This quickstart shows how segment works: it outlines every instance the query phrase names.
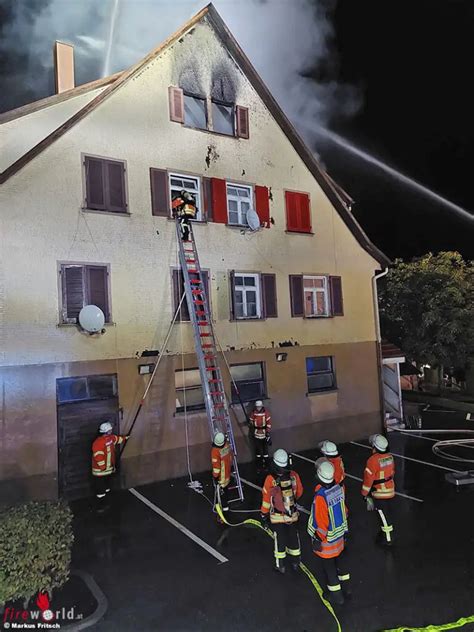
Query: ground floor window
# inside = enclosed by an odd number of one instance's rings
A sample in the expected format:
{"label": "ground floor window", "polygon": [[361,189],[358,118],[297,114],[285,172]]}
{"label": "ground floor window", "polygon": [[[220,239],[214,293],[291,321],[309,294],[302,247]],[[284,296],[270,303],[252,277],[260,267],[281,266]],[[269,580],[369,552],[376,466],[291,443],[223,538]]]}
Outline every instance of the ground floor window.
{"label": "ground floor window", "polygon": [[231,365],[231,373],[233,381],[231,385],[232,397],[233,404],[239,402],[239,396],[233,382],[235,382],[242,401],[247,402],[266,398],[266,388],[264,366],[262,362],[256,363]]}
{"label": "ground floor window", "polygon": [[308,392],[311,393],[332,390],[336,388],[336,378],[333,358],[330,356],[322,356],[318,357],[306,357],[306,368],[308,387]]}
{"label": "ground floor window", "polygon": [[205,404],[199,369],[187,369],[175,371],[176,410],[176,412],[187,412],[205,409]]}

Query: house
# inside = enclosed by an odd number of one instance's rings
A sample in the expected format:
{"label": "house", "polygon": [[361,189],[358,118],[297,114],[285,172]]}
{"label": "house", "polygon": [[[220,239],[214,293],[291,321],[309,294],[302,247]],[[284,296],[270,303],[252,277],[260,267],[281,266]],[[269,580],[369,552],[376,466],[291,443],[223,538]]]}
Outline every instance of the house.
{"label": "house", "polygon": [[[3,490],[30,497],[77,497],[87,492],[90,443],[104,417],[126,432],[149,377],[145,372],[162,357],[159,369],[122,461],[123,485],[139,484],[186,473],[186,429],[192,470],[208,469],[209,438],[187,307],[183,305],[166,347],[162,347],[182,292],[174,225],[170,213],[170,193],[184,188],[196,194],[200,212],[194,227],[201,264],[205,270],[216,334],[245,403],[262,397],[274,415],[274,445],[295,449],[311,446],[324,437],[345,440],[369,434],[381,428],[381,391],[373,276],[390,262],[369,240],[349,210],[347,197],[332,183],[293,128],[211,4],[132,68],[86,85],[72,87],[71,54],[58,45],[57,84],[64,92],[1,115],[0,195],[2,248],[0,252],[0,340],[1,390],[0,477]],[[90,337],[76,326],[79,311],[85,303],[99,306],[106,316],[105,333]],[[251,458],[241,411],[235,406],[235,433],[241,461]],[[247,208],[256,208],[263,228],[252,233],[245,224]],[[235,402],[237,395],[225,370],[227,391]]]}

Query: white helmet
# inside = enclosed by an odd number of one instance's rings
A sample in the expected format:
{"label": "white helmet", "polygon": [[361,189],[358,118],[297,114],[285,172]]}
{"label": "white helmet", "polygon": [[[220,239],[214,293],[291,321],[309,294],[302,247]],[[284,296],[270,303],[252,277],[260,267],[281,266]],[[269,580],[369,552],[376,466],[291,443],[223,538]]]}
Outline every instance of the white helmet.
{"label": "white helmet", "polygon": [[373,434],[369,439],[370,444],[377,450],[381,452],[385,452],[388,448],[388,441],[385,436],[384,436],[380,434]]}
{"label": "white helmet", "polygon": [[105,434],[112,431],[113,429],[112,424],[109,422],[104,422],[100,425],[99,430],[99,431],[101,434]]}
{"label": "white helmet", "polygon": [[225,441],[225,435],[221,432],[217,432],[214,436],[214,443],[217,447],[221,447],[224,445]]}
{"label": "white helmet", "polygon": [[282,449],[277,449],[279,450],[276,450],[273,456],[273,460],[275,464],[276,465],[281,468],[286,468],[288,465],[288,455],[286,451]]}
{"label": "white helmet", "polygon": [[263,402],[260,400],[259,400],[255,402],[255,407],[258,408],[262,408],[263,406]]}
{"label": "white helmet", "polygon": [[316,461],[316,470],[317,476],[321,482],[328,484],[332,483],[334,480],[334,475],[335,471],[334,467],[331,462],[324,458],[321,458]]}
{"label": "white helmet", "polygon": [[338,452],[337,445],[331,441],[325,440],[319,444],[319,447],[322,453],[326,456],[337,456]]}

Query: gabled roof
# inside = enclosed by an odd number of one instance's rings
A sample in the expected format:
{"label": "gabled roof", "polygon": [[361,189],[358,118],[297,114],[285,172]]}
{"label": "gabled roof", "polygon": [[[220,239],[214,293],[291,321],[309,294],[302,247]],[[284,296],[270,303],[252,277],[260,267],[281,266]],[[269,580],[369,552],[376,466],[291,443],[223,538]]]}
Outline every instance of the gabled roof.
{"label": "gabled roof", "polygon": [[[228,51],[242,70],[253,87],[300,157],[316,180],[360,245],[375,259],[384,266],[390,265],[390,261],[369,239],[351,213],[337,188],[321,167],[287,118],[212,4],[208,4],[178,30],[131,68],[110,78],[111,82],[104,90],[61,125],[2,172],[0,174],[0,184],[2,184],[63,135],[104,101],[134,77],[151,61],[181,37],[197,23],[206,18]],[[52,101],[44,106],[59,102],[52,97]],[[103,85],[108,83],[103,79]],[[11,112],[3,116],[11,115]]]}

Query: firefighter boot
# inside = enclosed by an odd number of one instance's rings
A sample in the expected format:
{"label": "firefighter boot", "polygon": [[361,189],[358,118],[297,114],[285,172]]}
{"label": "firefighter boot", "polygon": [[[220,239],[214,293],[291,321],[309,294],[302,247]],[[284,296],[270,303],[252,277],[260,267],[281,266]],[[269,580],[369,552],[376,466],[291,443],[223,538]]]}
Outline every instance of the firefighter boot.
{"label": "firefighter boot", "polygon": [[345,601],[343,593],[341,588],[337,589],[339,590],[331,590],[329,589],[327,593],[324,595],[327,600],[333,605],[343,605]]}
{"label": "firefighter boot", "polygon": [[279,573],[281,574],[285,574],[286,572],[286,567],[282,564],[279,566],[275,565],[273,568],[274,571]]}
{"label": "firefighter boot", "polygon": [[344,596],[350,598],[352,595],[352,591],[350,583],[350,575],[348,574],[346,575],[339,575],[339,580],[341,584]]}

